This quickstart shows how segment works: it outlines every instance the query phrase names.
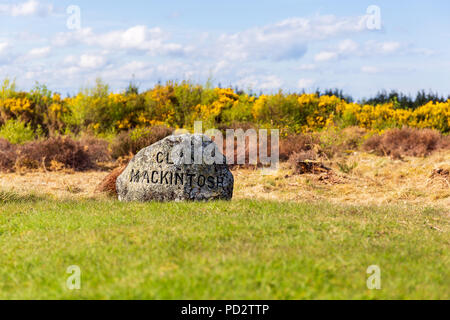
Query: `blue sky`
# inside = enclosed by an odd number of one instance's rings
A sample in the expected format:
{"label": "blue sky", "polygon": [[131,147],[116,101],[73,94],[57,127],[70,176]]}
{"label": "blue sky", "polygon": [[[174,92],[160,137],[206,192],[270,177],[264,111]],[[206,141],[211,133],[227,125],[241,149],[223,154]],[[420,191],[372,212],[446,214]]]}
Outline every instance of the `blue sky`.
{"label": "blue sky", "polygon": [[[99,76],[116,91],[121,91],[133,77],[143,90],[160,81],[186,79],[203,83],[210,77],[217,84],[237,86],[255,91],[274,92],[281,88],[287,91],[313,90],[317,88],[339,88],[357,98],[368,97],[383,89],[396,89],[411,94],[420,89],[433,90],[445,95],[450,94],[450,20],[448,16],[450,5],[449,1],[304,1],[298,0],[256,1],[154,1],[134,0],[115,2],[102,0],[90,1],[0,0],[0,78],[15,78],[20,88],[29,89],[38,81],[63,94],[76,93],[79,89],[93,84]],[[67,8],[74,5],[80,9],[80,20],[67,12]],[[380,21],[372,8],[379,9]],[[378,20],[381,28],[375,27]]]}

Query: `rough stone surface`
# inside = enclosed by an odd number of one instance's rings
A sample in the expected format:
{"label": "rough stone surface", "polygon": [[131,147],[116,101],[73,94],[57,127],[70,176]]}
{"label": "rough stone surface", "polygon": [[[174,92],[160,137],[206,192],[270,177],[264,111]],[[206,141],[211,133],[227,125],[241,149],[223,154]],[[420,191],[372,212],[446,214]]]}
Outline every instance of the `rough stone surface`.
{"label": "rough stone surface", "polygon": [[[196,201],[219,200],[230,200],[233,194],[234,178],[227,165],[225,157],[217,150],[217,146],[207,137],[203,135],[188,135],[170,136],[142,150],[133,158],[124,171],[118,178],[116,184],[119,201]],[[200,149],[205,153],[205,150],[214,150],[211,154],[224,159],[207,165],[202,157],[195,162],[194,153]],[[189,156],[182,151],[175,157],[173,149],[178,150],[190,150],[190,162],[186,160]]]}

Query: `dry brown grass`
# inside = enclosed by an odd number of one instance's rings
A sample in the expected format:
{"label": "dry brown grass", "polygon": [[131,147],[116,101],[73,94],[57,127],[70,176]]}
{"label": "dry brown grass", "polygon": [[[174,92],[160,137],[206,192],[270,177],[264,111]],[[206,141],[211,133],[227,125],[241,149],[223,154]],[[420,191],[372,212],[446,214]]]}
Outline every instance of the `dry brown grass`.
{"label": "dry brown grass", "polygon": [[116,168],[103,179],[96,188],[95,191],[97,193],[105,193],[112,196],[117,195],[116,185],[116,181],[117,179],[123,172],[126,168],[126,165],[123,165],[117,168]]}
{"label": "dry brown grass", "polygon": [[17,192],[21,194],[26,193],[32,193],[49,195],[53,197],[61,199],[70,198],[90,198],[99,196],[101,195],[95,195],[94,191],[97,186],[108,173],[104,172],[96,171],[79,172],[64,170],[66,171],[48,172],[41,171],[29,172],[24,174],[16,173],[0,173],[0,190]]}
{"label": "dry brown grass", "polygon": [[29,142],[23,145],[14,145],[3,139],[0,139],[0,171],[5,172],[20,172],[26,170],[33,170],[40,169],[52,171],[58,171],[64,168],[78,171],[82,171],[99,168],[99,163],[111,160],[108,150],[108,142],[91,137],[86,137],[78,141],[71,138],[58,136],[46,139]]}
{"label": "dry brown grass", "polygon": [[[276,174],[269,176],[261,175],[261,171],[257,169],[238,169],[233,171],[235,178],[235,190],[234,199],[265,199],[279,201],[329,201],[338,203],[357,204],[412,204],[450,208],[450,186],[447,182],[445,173],[450,167],[450,150],[437,152],[426,158],[406,157],[402,160],[394,160],[389,157],[381,157],[365,153],[355,153],[340,161],[358,164],[348,175],[341,172],[336,162],[325,163],[333,169],[333,175],[309,174],[295,175],[286,163]],[[83,172],[35,172],[22,175],[17,173],[0,173],[0,189],[25,193],[33,192],[49,194],[58,198],[92,198],[105,196],[94,192],[99,183],[104,180],[108,173],[95,171]]]}
{"label": "dry brown grass", "polygon": [[375,135],[368,139],[364,144],[364,149],[368,151],[373,151],[379,155],[390,156],[395,159],[402,159],[403,156],[417,156],[421,157],[429,155],[435,151],[441,149],[449,149],[448,137],[444,137],[439,131],[430,129],[418,129],[405,127],[401,129],[396,128],[387,131],[381,135]]}

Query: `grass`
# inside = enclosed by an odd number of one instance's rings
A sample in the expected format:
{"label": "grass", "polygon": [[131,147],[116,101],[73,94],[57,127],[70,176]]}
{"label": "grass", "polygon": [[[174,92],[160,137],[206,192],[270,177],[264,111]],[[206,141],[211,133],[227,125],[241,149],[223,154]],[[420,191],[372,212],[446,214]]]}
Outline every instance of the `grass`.
{"label": "grass", "polygon": [[[343,157],[336,158],[325,165],[333,169],[333,179],[322,179],[321,175],[313,174],[296,175],[288,165],[282,164],[281,169],[273,175],[267,176],[261,174],[260,170],[248,169],[239,169],[233,170],[235,181],[234,200],[240,200],[251,199],[275,201],[298,202],[329,202],[350,205],[397,205],[426,206],[440,208],[450,208],[450,179],[443,177],[432,176],[436,169],[450,169],[450,150],[445,150],[424,158],[406,157],[402,160],[396,160],[365,153],[356,153]],[[96,186],[108,175],[107,171],[76,172],[66,169],[55,172],[41,170],[37,170],[9,173],[0,173],[0,190],[7,190],[22,194],[34,193],[51,195],[51,198],[80,200],[91,198],[101,198],[95,192]],[[349,168],[338,168],[341,163],[347,164]]]}
{"label": "grass", "polygon": [[[0,193],[0,299],[407,299],[450,299],[449,214],[439,209],[414,206],[357,206],[339,205],[322,202],[316,204],[243,200],[228,202],[200,203],[134,203],[126,204],[111,200],[64,200]],[[367,268],[371,265],[378,265],[381,269],[382,289],[371,291],[366,288]],[[67,268],[77,264],[82,270],[81,290],[66,290]]]}

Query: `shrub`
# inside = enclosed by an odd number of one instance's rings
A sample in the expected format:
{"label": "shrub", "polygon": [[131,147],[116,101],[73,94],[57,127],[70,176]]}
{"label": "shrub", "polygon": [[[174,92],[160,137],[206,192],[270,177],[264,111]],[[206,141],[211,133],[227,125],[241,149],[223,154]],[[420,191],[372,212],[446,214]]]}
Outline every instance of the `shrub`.
{"label": "shrub", "polygon": [[366,129],[358,127],[353,126],[353,127],[344,128],[342,131],[342,136],[341,145],[343,149],[350,150],[356,150],[360,148],[368,137],[369,133]]}
{"label": "shrub", "polygon": [[108,142],[90,137],[81,139],[80,141],[76,141],[68,137],[54,137],[46,140],[40,140],[27,143],[23,145],[13,145],[4,139],[0,139],[0,171],[10,172],[20,168],[35,169],[45,166],[46,170],[55,170],[65,168],[71,168],[78,171],[96,168],[96,162],[103,162],[111,160],[108,148]]}
{"label": "shrub", "polygon": [[111,154],[114,159],[118,159],[118,158],[131,155],[135,155],[138,151],[159,141],[172,134],[174,130],[170,128],[162,126],[154,126],[156,127],[144,128],[137,128],[133,130],[126,132],[122,132],[117,136],[112,144],[111,149]]}
{"label": "shrub", "polygon": [[13,145],[8,141],[4,139],[0,138],[0,171],[4,171],[7,172],[12,171],[12,169],[15,163],[17,157],[16,150],[16,146]]}
{"label": "shrub", "polygon": [[245,132],[250,129],[258,130],[258,128],[254,123],[248,122],[244,122],[234,121],[228,124],[222,124],[217,127],[217,129],[223,133],[225,138],[226,130],[231,129],[237,131],[235,130],[241,129]]}
{"label": "shrub", "polygon": [[440,130],[441,134],[450,132],[450,101],[438,96],[420,93],[415,101],[398,94],[383,94],[368,103],[357,103],[346,97],[339,90],[311,93],[288,93],[262,94],[258,96],[231,88],[214,88],[209,81],[206,85],[194,84],[186,81],[180,82],[169,81],[165,84],[159,84],[141,93],[132,84],[123,93],[112,93],[108,85],[99,79],[94,87],[81,90],[73,97],[61,98],[60,94],[51,92],[45,85],[38,85],[29,92],[18,91],[13,81],[5,80],[0,86],[0,124],[12,119],[23,121],[34,130],[41,130],[47,136],[53,136],[57,134],[91,132],[97,134],[106,134],[132,130],[141,127],[163,126],[191,129],[195,121],[202,120],[205,129],[231,124],[235,122],[250,122],[270,128],[278,128],[283,132],[303,133],[323,130],[336,124],[342,127],[356,126],[378,131],[405,126]]}
{"label": "shrub", "polygon": [[438,149],[442,148],[443,144],[443,140],[442,136],[438,131],[430,129],[422,129],[406,128],[400,129],[392,129],[387,131],[381,135],[377,135],[373,136],[366,141],[364,145],[364,150],[373,151],[379,155],[390,156],[395,159],[399,159],[405,156],[426,156]]}
{"label": "shrub", "polygon": [[80,139],[79,142],[84,149],[89,155],[91,161],[95,162],[107,162],[112,160],[111,154],[109,148],[109,143],[105,140],[101,139],[91,136],[85,136]]}
{"label": "shrub", "polygon": [[350,152],[359,149],[364,142],[368,133],[368,131],[362,128],[356,127],[352,127],[341,129],[334,126],[330,126],[325,129],[319,132],[314,134],[319,141],[320,149],[329,159],[337,155]]}
{"label": "shrub", "polygon": [[0,137],[7,140],[13,144],[22,144],[26,142],[34,140],[37,134],[36,135],[33,129],[28,125],[21,121],[11,119],[6,121],[4,125],[0,129]]}
{"label": "shrub", "polygon": [[440,142],[440,148],[446,150],[450,150],[450,135],[445,135],[447,136],[443,136]]}
{"label": "shrub", "polygon": [[285,161],[289,159],[293,154],[311,150],[319,143],[318,139],[312,135],[308,134],[292,134],[294,135],[289,135],[285,138],[280,140],[280,160]]}
{"label": "shrub", "polygon": [[37,141],[25,144],[18,151],[18,164],[28,167],[36,165],[45,164],[46,168],[52,166],[55,162],[63,165],[67,168],[71,168],[78,171],[82,171],[95,168],[95,163],[85,147],[78,142],[68,137],[55,137],[42,141]]}

